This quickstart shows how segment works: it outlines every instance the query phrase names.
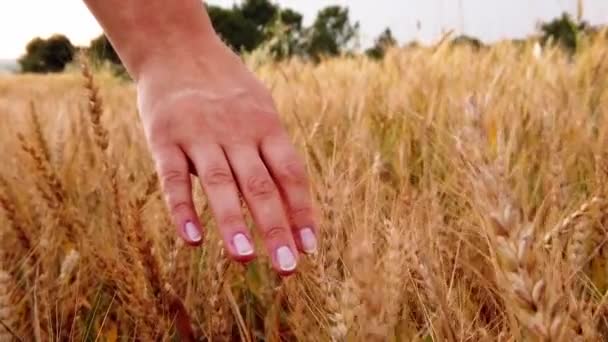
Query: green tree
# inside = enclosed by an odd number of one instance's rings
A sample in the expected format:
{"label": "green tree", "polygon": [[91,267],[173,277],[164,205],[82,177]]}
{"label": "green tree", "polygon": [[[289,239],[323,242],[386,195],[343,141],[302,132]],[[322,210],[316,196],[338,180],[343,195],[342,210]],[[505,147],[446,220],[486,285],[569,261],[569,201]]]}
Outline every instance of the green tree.
{"label": "green tree", "polygon": [[21,67],[22,72],[46,73],[51,72],[59,72],[63,71],[66,65],[73,60],[75,52],[75,48],[67,37],[60,35],[54,35],[47,39],[35,38],[28,43],[26,47],[26,54],[21,57],[18,61]]}
{"label": "green tree", "polygon": [[307,30],[306,45],[307,53],[317,61],[322,55],[335,56],[347,52],[351,49],[352,45],[358,36],[359,26],[358,22],[351,23],[348,8],[337,6],[330,6],[321,10],[318,14],[312,26]]}
{"label": "green tree", "polygon": [[299,13],[290,9],[284,9],[279,11],[273,21],[265,29],[265,34],[267,37],[267,43],[271,52],[276,59],[280,60],[291,56],[304,54],[303,37],[302,15]]}
{"label": "green tree", "polygon": [[103,34],[90,42],[89,53],[92,58],[97,61],[108,61],[112,63],[117,65],[121,65],[122,63],[117,53],[106,36]]}
{"label": "green tree", "polygon": [[251,51],[257,47],[265,39],[262,31],[255,22],[245,17],[240,9],[236,7],[231,9],[226,9],[221,7],[209,5],[208,8],[209,15],[214,27],[217,32],[227,44],[237,51],[245,50],[246,51]]}
{"label": "green tree", "polygon": [[579,36],[588,28],[588,24],[584,21],[578,22],[572,19],[568,13],[563,13],[561,17],[555,19],[547,23],[542,23],[541,28],[542,36],[541,41],[543,45],[547,44],[549,42],[557,43],[559,44],[570,52],[575,53],[579,45]]}
{"label": "green tree", "polygon": [[301,31],[303,27],[303,15],[291,9],[287,8],[285,9],[281,9],[277,14],[278,19],[284,24],[292,29],[297,31]]}
{"label": "green tree", "polygon": [[207,6],[210,18],[215,29],[225,42],[235,50],[240,51],[250,52],[257,48],[263,43],[269,43],[272,50],[278,56],[290,55],[300,50],[302,38],[302,15],[294,10],[288,9],[283,10],[268,0],[246,0],[241,4],[228,9],[211,5]]}
{"label": "green tree", "polygon": [[398,44],[394,37],[390,28],[386,28],[375,41],[374,45],[365,52],[370,57],[376,59],[381,59],[384,57],[386,50]]}
{"label": "green tree", "polygon": [[279,11],[279,7],[267,0],[245,0],[240,6],[235,8],[235,10],[240,11],[244,18],[254,23],[258,28],[258,30],[262,30],[271,23],[276,17]]}

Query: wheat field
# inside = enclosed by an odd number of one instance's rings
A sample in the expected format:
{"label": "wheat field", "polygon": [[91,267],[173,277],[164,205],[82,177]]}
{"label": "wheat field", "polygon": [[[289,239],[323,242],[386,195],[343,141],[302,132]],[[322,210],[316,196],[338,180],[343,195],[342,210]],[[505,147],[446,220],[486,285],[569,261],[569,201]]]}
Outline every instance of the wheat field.
{"label": "wheat field", "polygon": [[392,50],[380,62],[361,57],[328,59],[317,66],[296,60],[274,63],[252,56],[247,60],[272,91],[286,127],[307,162],[320,220],[320,253],[302,260],[297,274],[282,280],[271,271],[265,256],[246,266],[226,260],[201,188],[195,188],[198,209],[210,233],[202,248],[193,249],[179,242],[167,215],[137,113],[134,86],[105,72],[75,71],[53,76],[20,75],[0,78],[0,341],[569,341],[608,340],[608,250],[606,228],[608,221],[608,57],[606,42],[587,40],[574,58],[553,47],[538,55],[532,45],[516,46],[505,42],[479,50],[442,43],[435,46]]}

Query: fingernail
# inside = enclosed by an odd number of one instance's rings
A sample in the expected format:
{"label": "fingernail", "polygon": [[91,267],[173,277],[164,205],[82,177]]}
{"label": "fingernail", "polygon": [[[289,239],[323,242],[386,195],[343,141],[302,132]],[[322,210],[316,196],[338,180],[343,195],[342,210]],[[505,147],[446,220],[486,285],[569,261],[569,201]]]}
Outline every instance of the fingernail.
{"label": "fingernail", "polygon": [[185,233],[188,239],[193,242],[199,242],[202,238],[201,232],[200,231],[196,226],[195,224],[191,222],[187,222],[185,226]]}
{"label": "fingernail", "polygon": [[294,255],[290,248],[286,246],[281,246],[283,247],[278,248],[276,252],[280,268],[284,271],[293,271],[296,267],[296,260]]}
{"label": "fingernail", "polygon": [[247,256],[253,254],[254,251],[252,246],[249,240],[244,234],[240,233],[237,233],[233,238],[233,243],[235,247],[238,254],[242,256]]}
{"label": "fingernail", "polygon": [[303,248],[305,252],[309,254],[313,254],[316,252],[317,248],[317,241],[315,236],[311,228],[304,228],[300,230],[300,237],[302,245]]}

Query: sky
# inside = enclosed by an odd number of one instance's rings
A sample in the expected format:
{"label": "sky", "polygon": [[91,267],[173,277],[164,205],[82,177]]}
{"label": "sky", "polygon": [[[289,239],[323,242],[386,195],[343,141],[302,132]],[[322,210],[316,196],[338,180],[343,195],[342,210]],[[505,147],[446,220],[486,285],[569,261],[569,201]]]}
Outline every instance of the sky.
{"label": "sky", "polygon": [[[564,11],[576,14],[577,0],[372,0],[274,0],[283,6],[291,7],[304,14],[306,23],[311,22],[320,8],[336,4],[349,6],[353,19],[361,23],[361,45],[369,45],[384,28],[390,27],[400,42],[414,41],[431,42],[439,38],[443,32],[452,29],[457,33],[465,33],[489,42],[507,38],[519,38],[535,32],[537,22],[545,21],[558,16]],[[0,0],[0,59],[13,59],[23,54],[26,43],[36,36],[47,37],[54,33],[64,33],[77,45],[87,45],[91,39],[99,35],[102,31],[81,0]],[[584,18],[592,24],[608,23],[608,0],[585,0]],[[209,0],[208,3],[230,6],[237,0]]]}

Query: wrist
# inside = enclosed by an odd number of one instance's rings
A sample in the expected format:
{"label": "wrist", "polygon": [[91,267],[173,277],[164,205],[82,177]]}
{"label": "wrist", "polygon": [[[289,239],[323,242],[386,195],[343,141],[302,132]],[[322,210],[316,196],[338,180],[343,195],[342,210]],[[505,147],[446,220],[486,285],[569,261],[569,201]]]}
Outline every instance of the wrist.
{"label": "wrist", "polygon": [[142,79],[145,75],[151,73],[155,74],[164,71],[169,73],[176,72],[175,68],[179,68],[183,67],[190,62],[196,60],[214,60],[223,47],[223,43],[213,30],[209,30],[204,32],[194,32],[174,33],[163,39],[154,38],[154,41],[150,44],[142,43],[144,48],[135,47],[125,62],[130,75],[137,82]]}
{"label": "wrist", "polygon": [[219,45],[220,40],[213,27],[210,19],[201,0],[183,0],[175,1],[153,0],[132,0],[128,1],[116,0],[84,0],[87,5],[98,20],[131,77],[137,81],[145,70],[149,69],[151,65],[165,64],[173,59],[199,53],[207,54]]}
{"label": "wrist", "polygon": [[194,44],[187,44],[175,49],[166,49],[161,53],[145,58],[137,68],[137,73],[134,77],[139,95],[145,94],[146,100],[138,105],[141,112],[154,112],[153,108],[168,97],[192,93],[205,94],[209,96],[219,96],[226,91],[232,91],[241,87],[248,81],[241,76],[246,68],[236,53],[235,53],[215,35],[214,38]]}

